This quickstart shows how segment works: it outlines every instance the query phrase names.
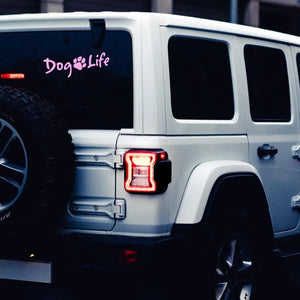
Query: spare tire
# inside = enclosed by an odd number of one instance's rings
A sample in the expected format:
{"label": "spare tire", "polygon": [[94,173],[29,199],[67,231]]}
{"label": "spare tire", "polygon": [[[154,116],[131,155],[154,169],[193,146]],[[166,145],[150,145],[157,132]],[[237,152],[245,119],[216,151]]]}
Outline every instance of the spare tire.
{"label": "spare tire", "polygon": [[37,95],[30,92],[8,87],[0,87],[0,228],[14,228],[15,226],[36,224],[38,222],[49,225],[53,225],[65,207],[73,186],[75,170],[75,156],[71,137],[63,120],[58,115],[53,105]]}

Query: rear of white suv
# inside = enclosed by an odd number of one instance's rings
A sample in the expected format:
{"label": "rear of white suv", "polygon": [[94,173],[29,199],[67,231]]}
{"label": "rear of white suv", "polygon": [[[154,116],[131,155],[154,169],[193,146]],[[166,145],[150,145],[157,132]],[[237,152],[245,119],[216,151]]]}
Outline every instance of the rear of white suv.
{"label": "rear of white suv", "polygon": [[[1,251],[2,262],[16,268],[12,278],[5,267],[0,272],[0,278],[40,282],[54,282],[58,279],[73,281],[82,270],[89,270],[96,283],[98,271],[152,269],[167,264],[169,273],[150,273],[150,277],[188,284],[183,293],[193,292],[215,299],[254,299],[257,285],[270,263],[269,257],[274,247],[274,232],[280,237],[297,235],[298,214],[294,209],[297,205],[297,179],[297,165],[296,154],[288,156],[289,149],[297,147],[298,129],[296,80],[289,44],[300,42],[291,37],[234,25],[186,17],[133,13],[75,13],[28,16],[2,17],[0,24],[0,96],[0,184],[4,185],[6,199],[0,206],[0,220],[4,225],[7,244]],[[285,170],[291,173],[282,181],[275,170]],[[40,263],[41,273],[36,272],[36,262]],[[201,275],[201,292],[196,290]],[[271,192],[275,181],[277,193]],[[197,276],[191,273],[192,268],[197,269]],[[21,227],[31,219],[32,224]],[[287,194],[282,190],[288,186]],[[272,90],[273,81],[277,87]],[[262,74],[270,79],[265,81]]]}

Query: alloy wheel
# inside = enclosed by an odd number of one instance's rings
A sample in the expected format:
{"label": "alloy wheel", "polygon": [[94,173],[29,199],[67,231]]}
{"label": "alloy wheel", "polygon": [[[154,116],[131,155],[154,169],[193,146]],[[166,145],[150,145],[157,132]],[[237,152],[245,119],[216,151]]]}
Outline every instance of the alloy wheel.
{"label": "alloy wheel", "polygon": [[253,258],[251,248],[249,243],[245,237],[239,234],[234,234],[227,238],[220,247],[217,258],[216,275],[216,283],[215,296],[216,300],[249,300],[251,296],[254,278],[253,263]]}
{"label": "alloy wheel", "polygon": [[0,213],[7,210],[14,204],[24,190],[25,185],[28,172],[28,162],[26,150],[22,139],[20,135],[16,129],[9,123],[3,119],[0,118],[0,189],[1,193],[0,204]]}

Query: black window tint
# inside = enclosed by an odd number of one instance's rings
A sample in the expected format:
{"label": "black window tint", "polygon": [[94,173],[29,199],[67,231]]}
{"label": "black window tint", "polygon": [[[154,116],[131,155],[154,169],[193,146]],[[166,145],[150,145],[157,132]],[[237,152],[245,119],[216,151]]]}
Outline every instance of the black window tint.
{"label": "black window tint", "polygon": [[232,119],[234,114],[234,108],[232,82],[228,48],[225,43],[195,38],[181,37],[175,36],[170,38],[169,43],[169,60],[171,89],[172,109],[174,117],[178,119],[226,120]]}
{"label": "black window tint", "polygon": [[297,63],[298,75],[299,83],[300,85],[300,53],[298,53],[296,57]]}
{"label": "black window tint", "polygon": [[289,86],[286,61],[284,53],[280,50],[266,47],[247,45],[244,49],[245,59],[247,74],[248,85],[251,116],[254,121],[259,122],[286,122],[290,121],[290,101]]}
{"label": "black window tint", "polygon": [[4,33],[0,34],[0,73],[25,73],[25,80],[10,80],[0,79],[0,84],[23,88],[33,91],[45,97],[55,105],[67,122],[70,128],[77,129],[116,129],[133,127],[133,80],[132,57],[132,46],[130,34],[124,31],[107,31],[102,39],[100,48],[94,44],[91,31],[57,31]]}

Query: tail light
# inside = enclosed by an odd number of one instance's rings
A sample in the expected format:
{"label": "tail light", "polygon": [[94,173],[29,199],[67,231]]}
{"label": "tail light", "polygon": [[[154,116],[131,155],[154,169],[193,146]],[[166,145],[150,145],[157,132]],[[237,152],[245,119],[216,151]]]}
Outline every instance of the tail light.
{"label": "tail light", "polygon": [[125,155],[124,159],[126,168],[125,181],[124,185],[126,191],[130,192],[143,193],[162,193],[166,190],[168,185],[171,181],[171,163],[166,152],[162,150],[147,151],[141,150],[129,150]]}
{"label": "tail light", "polygon": [[137,250],[121,249],[119,255],[119,257],[118,261],[119,265],[124,267],[127,266],[133,265],[137,263],[138,259],[138,254]]}

